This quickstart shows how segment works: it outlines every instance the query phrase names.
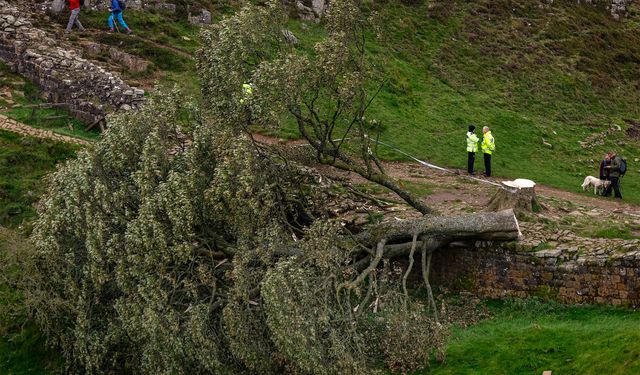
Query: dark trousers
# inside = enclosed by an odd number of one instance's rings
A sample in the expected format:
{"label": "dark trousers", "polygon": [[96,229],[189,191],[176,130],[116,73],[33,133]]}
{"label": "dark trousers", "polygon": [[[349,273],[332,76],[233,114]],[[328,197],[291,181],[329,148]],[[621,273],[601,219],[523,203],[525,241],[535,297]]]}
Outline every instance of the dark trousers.
{"label": "dark trousers", "polygon": [[491,176],[491,154],[484,153],[484,157],[485,173],[486,176],[489,177]]}
{"label": "dark trousers", "polygon": [[474,170],[475,156],[476,153],[474,152],[468,152],[468,173],[470,174],[474,174]]}
{"label": "dark trousers", "polygon": [[604,193],[604,196],[611,196],[611,194],[612,188],[615,192],[615,197],[618,198],[622,198],[620,191],[619,181],[619,177],[608,177],[611,182],[611,183],[607,188]]}

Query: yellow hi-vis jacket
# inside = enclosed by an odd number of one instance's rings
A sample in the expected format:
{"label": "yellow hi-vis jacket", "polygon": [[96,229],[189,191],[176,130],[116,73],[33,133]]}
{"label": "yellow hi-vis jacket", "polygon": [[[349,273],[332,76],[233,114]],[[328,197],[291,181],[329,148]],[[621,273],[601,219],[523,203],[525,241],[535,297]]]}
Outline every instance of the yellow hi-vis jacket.
{"label": "yellow hi-vis jacket", "polygon": [[478,150],[477,141],[478,143],[479,139],[473,132],[468,132],[467,135],[467,152],[477,152]]}
{"label": "yellow hi-vis jacket", "polygon": [[495,149],[494,137],[492,136],[491,131],[489,131],[484,134],[483,139],[481,146],[482,152],[491,155],[492,153]]}
{"label": "yellow hi-vis jacket", "polygon": [[244,105],[245,99],[249,99],[251,97],[253,90],[253,85],[251,84],[244,83],[242,86],[242,90],[243,98],[240,99],[240,103]]}

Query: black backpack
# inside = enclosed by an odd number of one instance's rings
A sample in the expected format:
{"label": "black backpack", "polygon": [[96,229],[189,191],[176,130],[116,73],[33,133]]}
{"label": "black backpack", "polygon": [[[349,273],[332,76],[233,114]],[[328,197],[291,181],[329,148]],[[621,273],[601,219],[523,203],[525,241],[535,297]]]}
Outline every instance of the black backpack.
{"label": "black backpack", "polygon": [[623,177],[625,174],[627,170],[627,160],[623,158],[621,158],[621,163],[619,168],[620,176],[621,177]]}
{"label": "black backpack", "polygon": [[124,11],[126,9],[127,5],[125,0],[118,0],[119,5],[122,11]]}
{"label": "black backpack", "polygon": [[84,7],[85,5],[85,0],[81,0],[79,1],[80,7]]}

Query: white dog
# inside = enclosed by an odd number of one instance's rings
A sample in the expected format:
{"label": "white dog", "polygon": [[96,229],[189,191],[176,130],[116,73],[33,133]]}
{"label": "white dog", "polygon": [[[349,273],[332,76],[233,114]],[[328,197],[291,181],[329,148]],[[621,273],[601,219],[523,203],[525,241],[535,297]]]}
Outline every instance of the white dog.
{"label": "white dog", "polygon": [[595,177],[591,176],[586,176],[582,185],[583,191],[587,189],[588,187],[593,186],[594,190],[594,194],[597,194],[599,192],[603,192],[611,183],[611,181],[607,180],[601,180]]}

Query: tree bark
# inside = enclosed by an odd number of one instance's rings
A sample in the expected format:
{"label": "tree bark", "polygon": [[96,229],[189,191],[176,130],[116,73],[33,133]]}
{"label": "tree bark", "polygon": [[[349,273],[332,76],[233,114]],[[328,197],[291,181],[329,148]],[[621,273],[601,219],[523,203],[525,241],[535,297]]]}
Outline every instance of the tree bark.
{"label": "tree bark", "polygon": [[538,212],[543,206],[538,202],[535,190],[535,187],[527,187],[515,189],[503,183],[505,185],[505,189],[499,189],[489,202],[487,209],[487,211],[499,211],[507,209],[512,209],[517,212]]}
{"label": "tree bark", "polygon": [[511,241],[519,239],[521,235],[518,223],[513,210],[509,209],[504,211],[456,216],[426,216],[416,220],[387,223],[383,223],[356,236],[359,243],[365,246],[371,247],[384,238],[390,245],[410,242],[414,234],[437,241],[441,246],[456,241],[473,240],[496,241]]}

